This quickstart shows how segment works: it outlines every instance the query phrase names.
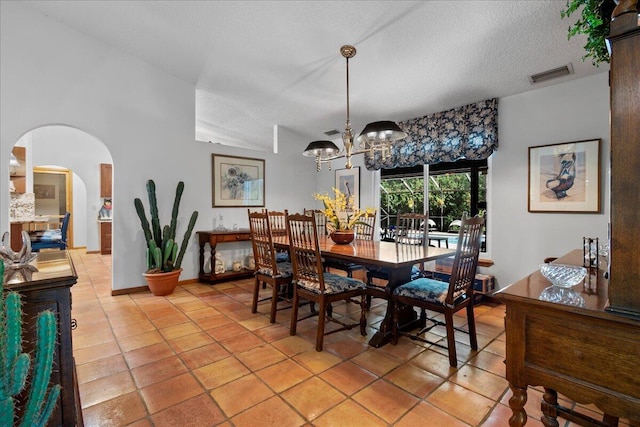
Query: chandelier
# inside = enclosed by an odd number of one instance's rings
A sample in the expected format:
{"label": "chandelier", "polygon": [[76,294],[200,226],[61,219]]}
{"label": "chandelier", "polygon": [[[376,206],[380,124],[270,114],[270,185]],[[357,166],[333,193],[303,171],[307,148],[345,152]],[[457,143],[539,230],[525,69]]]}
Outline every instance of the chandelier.
{"label": "chandelier", "polygon": [[355,46],[345,45],[340,48],[341,55],[346,59],[346,84],[347,94],[346,98],[347,114],[345,128],[342,138],[344,147],[341,152],[332,141],[326,140],[312,141],[306,148],[302,155],[314,158],[319,172],[323,163],[328,163],[331,170],[331,161],[340,158],[346,158],[346,169],[352,168],[351,155],[369,153],[372,157],[376,152],[380,152],[383,160],[391,156],[391,148],[394,141],[406,137],[406,133],[393,121],[378,121],[367,124],[356,140],[359,149],[354,151],[354,134],[351,127],[349,97],[349,59],[356,55]]}

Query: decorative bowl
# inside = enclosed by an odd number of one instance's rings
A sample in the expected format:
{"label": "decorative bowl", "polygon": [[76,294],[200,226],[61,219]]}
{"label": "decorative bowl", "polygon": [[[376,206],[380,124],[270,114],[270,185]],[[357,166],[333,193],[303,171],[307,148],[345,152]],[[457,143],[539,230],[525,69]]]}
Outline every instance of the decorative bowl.
{"label": "decorative bowl", "polygon": [[581,282],[585,278],[587,271],[584,267],[571,265],[555,264],[540,264],[540,270],[543,276],[549,280],[555,286],[563,288],[569,288],[574,286]]}

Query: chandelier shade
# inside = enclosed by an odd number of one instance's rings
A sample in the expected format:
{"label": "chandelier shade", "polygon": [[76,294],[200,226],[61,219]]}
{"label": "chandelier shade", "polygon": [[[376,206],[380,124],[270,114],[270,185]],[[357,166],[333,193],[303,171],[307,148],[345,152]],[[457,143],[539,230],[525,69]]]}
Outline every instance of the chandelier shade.
{"label": "chandelier shade", "polygon": [[326,140],[320,140],[309,143],[303,153],[304,156],[313,157],[329,157],[334,156],[338,154],[340,150],[332,141]]}
{"label": "chandelier shade", "polygon": [[366,143],[373,146],[390,142],[406,137],[407,135],[395,122],[389,121],[378,121],[367,124],[356,140],[360,145],[360,147],[364,149]]}

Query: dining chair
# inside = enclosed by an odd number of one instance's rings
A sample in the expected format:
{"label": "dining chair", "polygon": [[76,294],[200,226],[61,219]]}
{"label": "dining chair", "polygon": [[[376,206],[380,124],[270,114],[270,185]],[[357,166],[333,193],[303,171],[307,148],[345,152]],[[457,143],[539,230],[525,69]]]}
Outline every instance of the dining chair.
{"label": "dining chair", "polygon": [[32,252],[38,252],[42,249],[55,249],[64,250],[68,248],[67,236],[70,217],[70,213],[66,212],[65,217],[64,215],[60,229],[40,231],[30,234]]}
{"label": "dining chair", "polygon": [[[425,235],[424,224],[428,224],[428,215],[413,213],[406,213],[404,214],[398,214],[395,230],[394,241],[397,245],[407,245],[407,250],[428,247],[428,239],[425,239]],[[388,280],[388,271],[383,268],[376,270],[371,269],[367,271],[367,285],[368,289],[367,300],[367,308],[370,308],[372,298],[381,298],[386,299],[390,296],[386,291],[386,283]],[[424,274],[424,266],[422,264],[413,266],[412,267],[410,279],[413,280],[418,278]]]}
{"label": "dining chair", "polygon": [[[361,335],[366,335],[365,299],[364,297],[366,286],[364,282],[324,271],[318,238],[318,229],[314,215],[296,214],[287,216],[287,230],[293,269],[293,298],[290,335],[296,335],[297,322],[303,320],[311,316],[298,319],[298,306],[301,297],[319,305],[317,312],[310,315],[318,315],[318,323],[316,337],[316,351],[322,351],[324,335],[360,326]],[[360,297],[360,322],[350,323],[348,317],[343,321],[334,317],[330,311],[331,303],[342,300],[348,301],[356,297]],[[342,327],[325,333],[325,325],[328,320],[337,323]]]}
{"label": "dining chair", "polygon": [[[469,334],[471,350],[478,350],[474,313],[473,287],[479,256],[484,218],[480,216],[469,218],[465,212],[461,220],[457,246],[450,278],[448,283],[430,278],[423,277],[413,280],[394,289],[392,296],[395,309],[392,330],[392,343],[397,344],[399,334],[405,335],[414,340],[418,340],[448,349],[450,367],[457,367],[457,360],[454,331],[458,330]],[[421,308],[420,321],[420,330],[413,334],[400,331],[396,323],[399,319],[399,304],[417,307]],[[442,326],[446,327],[447,346],[438,343],[419,336],[437,326]],[[466,307],[467,317],[467,330],[454,326],[453,314]],[[426,310],[444,314],[444,323],[434,317],[427,319]]]}
{"label": "dining chair", "polygon": [[[376,211],[363,215],[360,220],[359,223],[354,226],[355,235],[355,239],[362,240],[371,241],[374,239],[375,229]],[[328,268],[347,272],[347,277],[353,277],[353,272],[356,271],[365,269],[365,267],[359,264],[340,260],[326,259],[324,265],[326,270]]]}
{"label": "dining chair", "polygon": [[[268,215],[269,219],[269,223],[271,230],[272,236],[286,236],[286,217],[288,214],[288,210],[286,209],[283,211],[271,211],[265,210]],[[276,250],[276,262],[290,262],[289,252],[285,250]]]}
{"label": "dining chair", "polygon": [[[256,314],[258,302],[269,300],[271,301],[270,313],[270,322],[275,323],[276,317],[277,305],[280,300],[291,300],[287,296],[293,278],[291,262],[276,262],[276,252],[273,241],[269,215],[265,212],[252,212],[248,211],[251,238],[255,264],[255,280],[251,312]],[[269,284],[272,288],[272,294],[270,297],[259,299],[260,284]]]}
{"label": "dining chair", "polygon": [[323,210],[315,209],[304,209],[304,214],[310,216],[314,216],[316,225],[318,231],[318,235],[323,236],[328,235],[326,224],[326,217]]}

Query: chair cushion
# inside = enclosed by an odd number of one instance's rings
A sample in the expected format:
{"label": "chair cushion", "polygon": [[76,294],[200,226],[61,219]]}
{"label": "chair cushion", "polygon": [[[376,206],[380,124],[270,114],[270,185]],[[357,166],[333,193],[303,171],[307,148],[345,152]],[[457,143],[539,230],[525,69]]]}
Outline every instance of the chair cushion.
{"label": "chair cushion", "polygon": [[279,262],[277,266],[278,273],[275,277],[272,269],[264,267],[257,270],[257,273],[277,278],[286,278],[292,276],[292,264],[289,262]]}
{"label": "chair cushion", "polygon": [[445,305],[445,301],[448,291],[449,283],[427,278],[418,278],[396,288],[393,293],[394,296],[402,296],[425,301],[437,304]]}
{"label": "chair cushion", "polygon": [[43,242],[58,242],[62,240],[62,235],[61,230],[45,230],[41,232],[35,233],[30,236],[32,242],[40,241]]}
{"label": "chair cushion", "polygon": [[[336,293],[359,289],[366,289],[365,283],[359,280],[335,274],[326,272],[323,273],[325,285],[325,293]],[[320,294],[319,282],[302,280],[295,282],[300,286]]]}
{"label": "chair cushion", "polygon": [[331,260],[324,260],[324,266],[326,267],[338,269],[345,271],[364,269],[365,267],[359,264],[347,261]]}
{"label": "chair cushion", "polygon": [[286,252],[276,252],[276,262],[279,263],[290,262],[289,254]]}

